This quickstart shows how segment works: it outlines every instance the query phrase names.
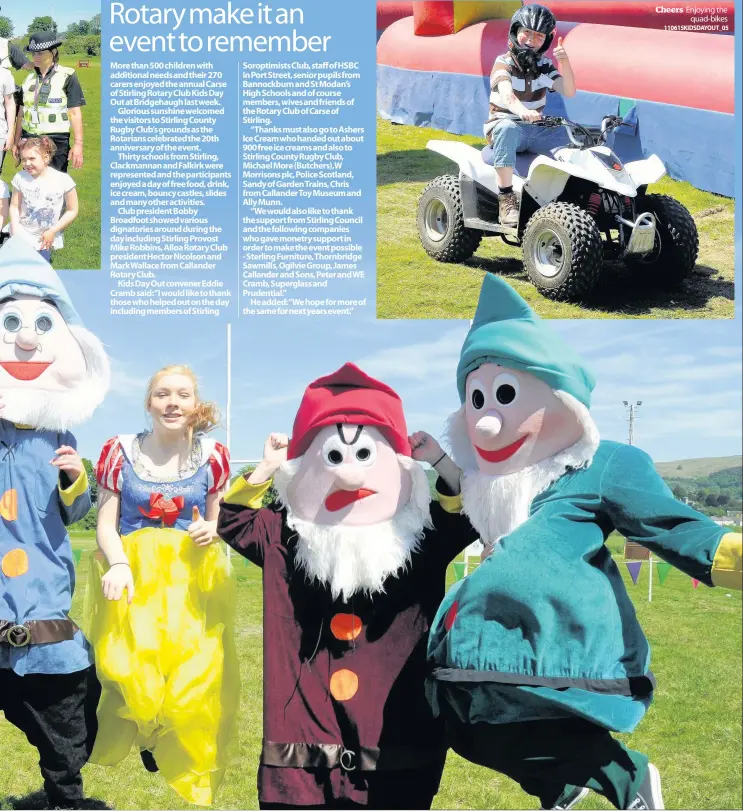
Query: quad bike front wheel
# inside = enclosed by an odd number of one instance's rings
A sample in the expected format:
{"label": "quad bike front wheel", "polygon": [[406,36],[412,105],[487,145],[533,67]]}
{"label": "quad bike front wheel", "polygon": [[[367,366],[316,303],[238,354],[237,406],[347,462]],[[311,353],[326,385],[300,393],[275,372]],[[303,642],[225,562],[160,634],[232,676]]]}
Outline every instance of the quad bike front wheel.
{"label": "quad bike front wheel", "polygon": [[603,265],[603,249],[601,235],[592,216],[576,205],[558,202],[539,209],[529,220],[523,236],[524,265],[530,279],[542,294],[554,300],[577,300],[594,288],[600,277]]}
{"label": "quad bike front wheel", "polygon": [[459,180],[458,176],[446,175],[435,178],[424,190],[418,203],[417,222],[420,239],[427,254],[438,261],[451,263],[464,261],[472,256],[479,247],[483,232],[465,227]]}
{"label": "quad bike front wheel", "polygon": [[679,286],[693,269],[698,256],[699,242],[696,224],[686,208],[672,197],[665,195],[648,194],[637,198],[636,204],[636,214],[651,212],[656,219],[656,232],[653,250],[643,255],[628,255],[623,258],[628,268],[642,274],[643,281],[654,286],[673,289]]}

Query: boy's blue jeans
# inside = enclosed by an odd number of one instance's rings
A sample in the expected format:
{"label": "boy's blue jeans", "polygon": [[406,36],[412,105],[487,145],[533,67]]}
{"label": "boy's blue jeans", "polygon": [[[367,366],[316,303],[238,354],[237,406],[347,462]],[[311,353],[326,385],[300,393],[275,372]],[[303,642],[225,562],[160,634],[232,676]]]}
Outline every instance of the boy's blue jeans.
{"label": "boy's blue jeans", "polygon": [[528,122],[503,119],[496,124],[492,131],[492,145],[495,168],[515,166],[517,153],[529,151],[542,154],[556,147],[564,146],[569,143],[569,137],[565,127],[546,127],[533,124]]}

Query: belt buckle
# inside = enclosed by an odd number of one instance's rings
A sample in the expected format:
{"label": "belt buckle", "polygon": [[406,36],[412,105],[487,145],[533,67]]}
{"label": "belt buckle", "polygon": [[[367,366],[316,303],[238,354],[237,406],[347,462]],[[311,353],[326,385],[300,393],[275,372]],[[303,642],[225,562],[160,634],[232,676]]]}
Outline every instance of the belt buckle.
{"label": "belt buckle", "polygon": [[349,772],[355,770],[356,766],[354,762],[355,756],[355,751],[344,748],[340,755],[340,764],[344,771]]}
{"label": "belt buckle", "polygon": [[16,624],[8,629],[6,633],[6,638],[9,644],[15,648],[20,648],[26,646],[30,643],[32,637],[31,630],[27,626]]}

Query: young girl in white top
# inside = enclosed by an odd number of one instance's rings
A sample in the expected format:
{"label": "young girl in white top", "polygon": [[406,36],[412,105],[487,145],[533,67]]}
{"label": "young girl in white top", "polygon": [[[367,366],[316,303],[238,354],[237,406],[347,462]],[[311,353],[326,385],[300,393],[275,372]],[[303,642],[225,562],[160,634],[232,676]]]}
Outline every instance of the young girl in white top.
{"label": "young girl in white top", "polygon": [[36,248],[44,258],[51,262],[51,250],[63,247],[63,230],[78,216],[78,199],[75,181],[68,175],[56,170],[49,165],[56,151],[55,145],[50,138],[45,136],[38,138],[28,138],[21,141],[19,155],[23,170],[17,173],[12,181],[13,191],[10,207],[10,233],[20,235]]}

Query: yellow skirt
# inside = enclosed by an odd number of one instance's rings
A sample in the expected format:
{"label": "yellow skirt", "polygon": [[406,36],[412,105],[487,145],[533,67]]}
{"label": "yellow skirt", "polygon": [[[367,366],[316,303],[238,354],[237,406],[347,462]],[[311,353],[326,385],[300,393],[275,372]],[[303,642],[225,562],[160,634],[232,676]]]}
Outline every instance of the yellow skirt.
{"label": "yellow skirt", "polygon": [[114,766],[126,757],[133,746],[151,750],[164,779],[187,802],[210,806],[223,777],[236,724],[239,701],[239,670],[234,646],[235,584],[228,553],[219,541],[205,548],[196,546],[186,533],[175,529],[147,529],[135,531],[122,539],[132,570],[135,589],[134,601],[128,605],[126,592],[118,602],[104,598],[100,579],[108,568],[100,551],[92,557],[86,597],[84,629],[95,650],[96,670],[103,689],[98,709],[99,729],[90,762]]}

